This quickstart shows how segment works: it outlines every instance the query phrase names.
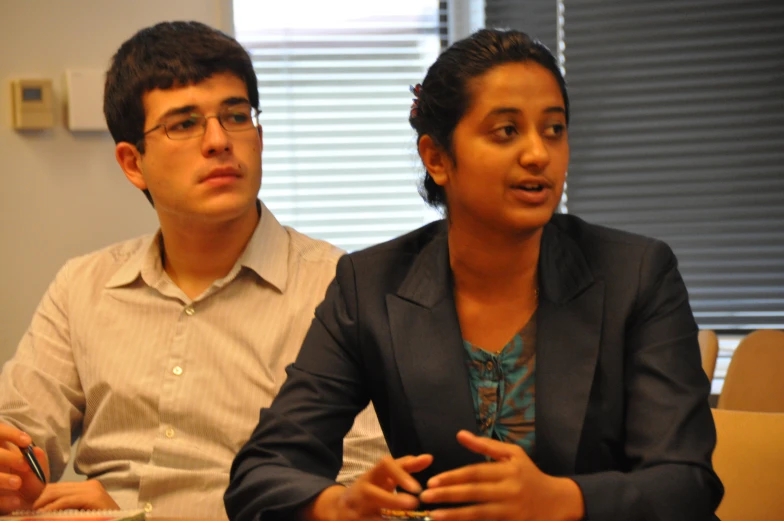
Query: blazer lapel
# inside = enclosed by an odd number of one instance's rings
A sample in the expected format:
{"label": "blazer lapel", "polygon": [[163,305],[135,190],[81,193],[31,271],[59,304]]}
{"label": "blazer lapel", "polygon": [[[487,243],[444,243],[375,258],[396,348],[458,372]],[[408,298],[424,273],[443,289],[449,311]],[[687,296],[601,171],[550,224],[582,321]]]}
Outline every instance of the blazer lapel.
{"label": "blazer lapel", "polygon": [[[433,471],[484,461],[458,444],[454,436],[461,428],[477,433],[472,396],[453,295],[446,234],[445,230],[422,249],[397,294],[386,296],[394,354],[403,387],[423,450],[435,456]],[[573,473],[598,358],[604,300],[604,283],[594,279],[579,247],[553,224],[548,224],[543,234],[539,265],[540,289],[537,331],[536,406],[536,462],[543,471],[557,475]]]}
{"label": "blazer lapel", "polygon": [[536,462],[544,472],[559,475],[574,473],[578,447],[585,420],[598,357],[604,301],[604,283],[594,279],[579,247],[553,224],[548,224],[543,233],[539,265],[540,281],[540,296],[537,331],[536,404]]}
{"label": "blazer lapel", "polygon": [[462,428],[477,433],[472,396],[462,343],[462,338],[453,298],[446,232],[444,231],[423,248],[397,293],[386,297],[394,354],[403,387],[423,451],[434,456],[433,472],[478,462],[482,459],[458,444],[454,435]]}

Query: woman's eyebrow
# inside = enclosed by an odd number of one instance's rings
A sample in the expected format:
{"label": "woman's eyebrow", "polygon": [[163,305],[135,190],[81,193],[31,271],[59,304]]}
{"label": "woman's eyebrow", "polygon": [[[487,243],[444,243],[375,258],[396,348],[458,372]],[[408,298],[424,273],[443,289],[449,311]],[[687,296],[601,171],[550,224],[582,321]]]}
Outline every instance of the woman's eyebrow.
{"label": "woman's eyebrow", "polygon": [[[488,112],[484,119],[485,120],[491,117],[496,116],[509,114],[516,115],[521,114],[522,110],[518,108],[512,107],[498,107]],[[545,108],[543,112],[546,114],[556,113],[565,115],[565,111],[564,107],[560,106],[553,106]]]}

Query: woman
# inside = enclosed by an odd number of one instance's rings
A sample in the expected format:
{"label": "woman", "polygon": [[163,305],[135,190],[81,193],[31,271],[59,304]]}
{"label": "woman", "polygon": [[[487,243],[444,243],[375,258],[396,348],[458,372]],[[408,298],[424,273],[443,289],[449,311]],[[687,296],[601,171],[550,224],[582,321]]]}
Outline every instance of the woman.
{"label": "woman", "polygon": [[[231,519],[378,519],[383,509],[428,509],[435,520],[711,520],[723,490],[710,464],[715,432],[707,400],[710,386],[701,369],[696,327],[672,251],[659,241],[588,224],[574,216],[554,215],[562,195],[568,161],[568,96],[557,62],[545,47],[519,32],[483,30],[445,50],[428,72],[409,115],[425,170],[424,191],[428,203],[444,207],[448,218],[381,245],[344,256],[288,379],[271,408],[262,410],[257,430],[235,460],[225,502]],[[385,459],[348,489],[333,484],[340,465],[342,436],[371,399],[395,460]]]}

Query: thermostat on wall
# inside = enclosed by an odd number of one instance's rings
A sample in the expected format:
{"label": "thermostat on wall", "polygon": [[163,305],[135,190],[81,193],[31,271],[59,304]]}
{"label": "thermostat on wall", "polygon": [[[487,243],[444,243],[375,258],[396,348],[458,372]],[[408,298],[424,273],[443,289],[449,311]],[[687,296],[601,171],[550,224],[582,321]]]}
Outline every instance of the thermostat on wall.
{"label": "thermostat on wall", "polygon": [[18,79],[11,82],[12,101],[13,127],[19,130],[45,129],[54,127],[54,107],[52,81],[48,79]]}

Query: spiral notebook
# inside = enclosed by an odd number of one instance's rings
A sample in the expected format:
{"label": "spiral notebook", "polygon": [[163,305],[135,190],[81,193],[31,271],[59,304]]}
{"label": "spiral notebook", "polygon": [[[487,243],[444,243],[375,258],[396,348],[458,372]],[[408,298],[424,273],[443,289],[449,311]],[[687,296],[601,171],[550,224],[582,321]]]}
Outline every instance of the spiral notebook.
{"label": "spiral notebook", "polygon": [[0,516],[0,520],[7,521],[145,521],[145,511],[140,509],[138,510],[63,510],[51,512],[21,511],[16,511],[9,515]]}

